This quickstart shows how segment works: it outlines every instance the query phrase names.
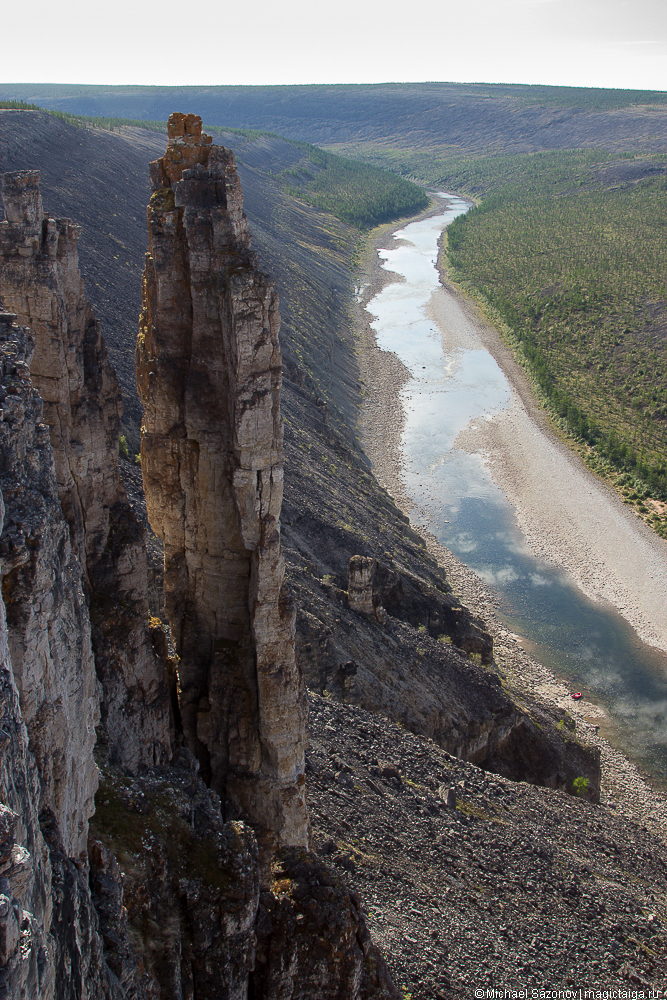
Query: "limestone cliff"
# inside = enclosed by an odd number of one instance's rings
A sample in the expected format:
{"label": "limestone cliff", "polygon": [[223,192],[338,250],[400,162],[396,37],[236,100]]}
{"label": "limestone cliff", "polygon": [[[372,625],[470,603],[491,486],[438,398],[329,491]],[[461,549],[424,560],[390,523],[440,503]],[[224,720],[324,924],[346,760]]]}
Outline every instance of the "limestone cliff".
{"label": "limestone cliff", "polygon": [[67,520],[73,555],[78,556],[83,585],[90,608],[95,665],[103,687],[102,718],[111,744],[120,762],[132,770],[166,760],[171,754],[168,700],[163,669],[151,645],[148,620],[145,538],[129,505],[118,467],[118,443],[121,409],[120,394],[99,325],[85,296],[77,258],[78,227],[66,219],[55,220],[44,213],[39,187],[39,171],[20,171],[3,175],[2,190],[6,221],[0,224],[0,295],[22,324],[31,328],[35,341],[32,378],[44,401],[44,419],[50,430],[60,504]]}
{"label": "limestone cliff", "polygon": [[0,604],[0,938],[0,995],[28,1000],[86,996],[92,999],[116,996],[102,957],[102,944],[87,882],[86,840],[99,776],[93,758],[95,727],[99,719],[99,698],[91,645],[91,633],[79,563],[70,545],[70,533],[60,505],[48,428],[42,421],[42,402],[29,377],[34,344],[30,333],[14,324],[14,315],[0,312],[0,475],[2,531],[0,538],[0,571],[3,600]]}
{"label": "limestone cliff", "polygon": [[165,603],[178,656],[180,709],[185,741],[200,763],[203,777],[222,798],[226,818],[246,817],[281,845],[306,845],[308,834],[304,771],[305,693],[294,655],[294,612],[285,586],[279,522],[283,481],[283,435],[279,406],[281,379],[278,300],[272,280],[259,272],[250,241],[233,154],[203,135],[198,116],[174,114],[170,119],[166,155],[151,165],[152,195],[148,209],[149,245],[143,284],[144,303],[137,349],[137,381],[145,411],[141,448],[143,477],[150,522],[165,545]]}
{"label": "limestone cliff", "polygon": [[34,343],[27,333],[12,325],[15,316],[0,312],[0,344],[2,419],[0,426],[0,483],[4,505],[4,516],[0,538],[0,571],[8,631],[8,647],[22,712],[41,779],[39,810],[50,810],[56,818],[66,854],[77,857],[85,853],[88,820],[94,809],[93,800],[97,785],[97,771],[92,757],[96,726],[99,721],[99,699],[91,645],[90,626],[83,592],[80,566],[71,548],[68,528],[59,503],[52,452],[48,444],[48,429],[42,421],[42,401],[30,382],[30,364]]}
{"label": "limestone cliff", "polygon": [[[304,697],[294,658],[294,614],[283,591],[279,525],[282,443],[278,401],[277,309],[270,281],[255,272],[252,254],[230,266],[225,349],[235,354],[209,359],[227,389],[228,423],[211,425],[211,458],[201,497],[190,491],[187,502],[207,512],[210,520],[185,522],[196,538],[219,528],[209,552],[195,552],[191,565],[204,567],[198,587],[182,596],[185,622],[195,597],[221,598],[220,619],[231,606],[233,624],[202,646],[225,654],[226,675],[212,672],[212,706],[223,715],[230,746],[227,812],[244,813],[255,825],[223,818],[220,797],[198,777],[199,761],[183,746],[172,766],[164,766],[169,744],[163,668],[167,658],[164,634],[155,628],[159,658],[136,658],[137,635],[147,634],[144,542],[126,511],[116,463],[118,397],[98,327],[85,302],[76,264],[75,227],[43,219],[36,174],[27,171],[4,179],[7,220],[0,229],[2,293],[31,319],[35,335],[15,323],[15,314],[0,313],[0,578],[0,995],[23,1000],[156,1000],[168,997],[275,1000],[397,998],[385,967],[368,934],[358,899],[303,848],[309,833],[303,783]],[[207,577],[215,553],[229,545],[233,560],[246,563],[222,594],[206,587],[222,585],[221,566]],[[225,497],[239,518],[229,525],[215,519],[223,471],[228,477]],[[106,718],[96,750],[103,777],[92,816],[98,771],[92,756],[102,700]],[[48,400],[45,408],[31,378],[33,363]],[[220,432],[232,429],[230,456]],[[174,472],[168,462],[155,478]]]}

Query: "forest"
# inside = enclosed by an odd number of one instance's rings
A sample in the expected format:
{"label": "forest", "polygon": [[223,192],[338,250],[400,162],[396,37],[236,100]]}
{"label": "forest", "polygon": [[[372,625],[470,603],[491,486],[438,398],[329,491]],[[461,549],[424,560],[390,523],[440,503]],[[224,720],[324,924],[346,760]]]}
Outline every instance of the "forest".
{"label": "forest", "polygon": [[362,230],[422,211],[429,205],[429,199],[424,190],[414,183],[399,177],[389,171],[325,151],[309,145],[298,143],[305,149],[303,162],[281,172],[279,176],[290,188],[291,193],[322,211],[327,211],[356,228]]}
{"label": "forest", "polygon": [[665,261],[667,176],[664,156],[616,157],[593,150],[455,160],[439,164],[440,184],[482,199],[466,216],[459,217],[447,230],[447,256],[451,277],[483,299],[500,318],[528,368],[542,398],[563,428],[583,445],[589,462],[613,477],[615,485],[650,518],[661,535],[665,530],[660,504],[645,506],[645,499],[667,500],[667,283]]}

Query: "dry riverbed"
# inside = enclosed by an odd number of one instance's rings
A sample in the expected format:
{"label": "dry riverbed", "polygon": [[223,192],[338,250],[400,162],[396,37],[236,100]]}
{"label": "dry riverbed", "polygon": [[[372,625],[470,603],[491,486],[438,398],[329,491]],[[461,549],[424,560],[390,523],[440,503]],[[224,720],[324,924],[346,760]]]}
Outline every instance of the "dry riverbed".
{"label": "dry riverbed", "polygon": [[[450,286],[435,291],[428,310],[443,332],[444,349],[484,347],[493,355],[513,388],[511,406],[493,418],[472,423],[460,436],[455,445],[482,455],[493,477],[515,508],[517,520],[534,554],[566,569],[589,598],[608,601],[632,624],[642,638],[667,652],[667,543],[653,532],[584,466],[551,430],[547,416],[535,401],[524,374],[500,336],[470,300]],[[603,760],[603,796],[606,803],[641,820],[667,838],[667,814],[664,797],[645,782],[636,768],[595,730],[608,731],[604,710],[587,702],[573,703],[568,688],[522,648],[522,638],[509,633],[494,616],[494,601],[477,575],[431,537],[425,536],[430,550],[446,570],[453,587],[470,609],[482,616],[493,635],[498,659],[519,697],[524,691],[567,710],[576,718],[581,737],[600,746]],[[404,489],[401,441],[404,416],[399,392],[411,375],[394,354],[378,348],[365,306],[395,276],[382,269],[376,250],[395,246],[395,224],[379,229],[363,263],[357,306],[359,361],[366,391],[361,420],[363,443],[378,479],[409,517],[415,507]],[[441,211],[440,203],[425,215]]]}

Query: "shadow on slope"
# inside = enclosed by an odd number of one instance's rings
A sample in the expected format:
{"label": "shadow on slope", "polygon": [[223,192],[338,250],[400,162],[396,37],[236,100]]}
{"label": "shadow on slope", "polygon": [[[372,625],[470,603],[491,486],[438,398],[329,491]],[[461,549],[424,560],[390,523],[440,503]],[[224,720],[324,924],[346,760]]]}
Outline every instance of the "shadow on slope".
{"label": "shadow on slope", "polygon": [[[359,234],[347,225],[292,198],[272,175],[290,165],[293,146],[277,137],[254,139],[233,135],[222,137],[240,155],[240,173],[253,241],[263,268],[274,276],[281,296],[286,454],[284,533],[288,570],[299,609],[299,648],[308,684],[396,719],[414,731],[429,734],[445,747],[511,778],[570,788],[575,776],[588,775],[593,798],[599,788],[599,764],[596,751],[567,742],[556,728],[558,719],[536,705],[519,709],[493,669],[481,667],[440,637],[471,649],[468,635],[481,636],[490,655],[490,639],[451,593],[443,574],[407,521],[375,479],[355,435],[360,386],[348,306],[352,298],[353,260]],[[149,195],[147,164],[164,151],[164,136],[134,128],[118,133],[79,129],[39,112],[1,111],[0,170],[40,168],[44,203],[54,215],[69,216],[82,225],[81,264],[89,297],[101,321],[126,402],[125,430],[134,453],[141,416],[134,379],[134,345],[140,301],[140,278],[146,244],[145,208]],[[349,609],[347,602],[347,566],[353,554],[379,558],[388,582],[387,621],[383,624]],[[143,500],[136,467],[126,465],[129,492],[140,512]]]}

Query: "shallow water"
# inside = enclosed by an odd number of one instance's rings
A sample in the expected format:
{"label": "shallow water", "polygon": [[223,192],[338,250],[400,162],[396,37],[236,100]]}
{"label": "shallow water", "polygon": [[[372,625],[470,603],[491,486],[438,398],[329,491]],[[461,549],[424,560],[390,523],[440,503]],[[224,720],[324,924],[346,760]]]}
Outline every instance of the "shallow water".
{"label": "shallow water", "polygon": [[386,286],[367,306],[380,348],[396,353],[412,374],[401,393],[405,417],[402,446],[406,461],[404,484],[418,511],[411,520],[426,528],[480,576],[500,601],[499,616],[510,630],[522,636],[524,648],[609,713],[609,723],[602,726],[602,733],[660,782],[667,776],[667,656],[641,642],[630,625],[608,605],[591,602],[564,571],[532,556],[515,519],[513,507],[493,481],[480,456],[453,447],[459,433],[473,420],[487,419],[510,405],[511,387],[493,357],[466,332],[464,343],[472,346],[444,352],[442,332],[424,311],[439,282],[436,266],[438,237],[445,226],[469,207],[460,199],[448,195],[448,208],[443,214],[409,225],[395,233],[396,247],[379,251],[384,267],[406,279]]}

